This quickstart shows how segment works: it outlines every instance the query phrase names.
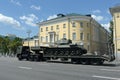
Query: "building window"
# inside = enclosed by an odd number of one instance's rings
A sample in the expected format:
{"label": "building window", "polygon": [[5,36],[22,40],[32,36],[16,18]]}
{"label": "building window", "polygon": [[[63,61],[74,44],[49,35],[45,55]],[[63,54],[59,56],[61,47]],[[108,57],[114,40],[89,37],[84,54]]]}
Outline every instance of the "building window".
{"label": "building window", "polygon": [[38,40],[35,40],[35,46],[38,46],[39,42]]}
{"label": "building window", "polygon": [[59,35],[55,35],[57,36],[57,42],[59,39]]}
{"label": "building window", "polygon": [[59,25],[57,25],[56,27],[57,31],[59,29]]}
{"label": "building window", "polygon": [[80,40],[84,40],[84,34],[82,33],[80,33]]}
{"label": "building window", "polygon": [[89,27],[89,23],[87,23],[87,27]]}
{"label": "building window", "polygon": [[119,18],[119,14],[117,14],[117,18]]}
{"label": "building window", "polygon": [[51,30],[53,30],[53,26],[51,26]]}
{"label": "building window", "polygon": [[63,28],[66,28],[66,24],[63,24]]}
{"label": "building window", "polygon": [[41,42],[43,42],[43,37],[41,35]]}
{"label": "building window", "polygon": [[48,42],[48,36],[46,36],[46,42]]}
{"label": "building window", "polygon": [[80,22],[80,27],[83,28],[83,22]]}
{"label": "building window", "polygon": [[54,38],[53,34],[50,34],[50,43],[53,42],[54,42]]}
{"label": "building window", "polygon": [[72,39],[75,40],[76,40],[76,33],[73,33],[72,35]]}
{"label": "building window", "polygon": [[48,27],[46,27],[46,31],[48,31]]}
{"label": "building window", "polygon": [[89,45],[87,47],[89,52]]}
{"label": "building window", "polygon": [[64,32],[63,37],[64,38],[66,38],[66,34]]}
{"label": "building window", "polygon": [[87,33],[87,40],[89,40],[90,36],[89,37],[89,33]]}
{"label": "building window", "polygon": [[43,32],[43,28],[41,28],[41,32]]}
{"label": "building window", "polygon": [[72,24],[73,27],[76,27],[76,25],[74,21]]}

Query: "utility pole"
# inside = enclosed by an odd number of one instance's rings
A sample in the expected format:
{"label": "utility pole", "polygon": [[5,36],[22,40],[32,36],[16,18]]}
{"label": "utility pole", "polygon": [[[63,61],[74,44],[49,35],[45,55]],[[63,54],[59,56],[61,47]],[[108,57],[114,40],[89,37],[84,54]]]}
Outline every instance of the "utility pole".
{"label": "utility pole", "polygon": [[28,47],[29,45],[30,38],[31,30],[28,30],[27,32],[28,36]]}

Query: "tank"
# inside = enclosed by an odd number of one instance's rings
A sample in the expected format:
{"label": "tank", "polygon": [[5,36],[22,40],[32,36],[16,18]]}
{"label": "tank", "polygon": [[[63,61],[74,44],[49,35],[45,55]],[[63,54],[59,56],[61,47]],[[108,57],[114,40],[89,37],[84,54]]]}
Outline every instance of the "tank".
{"label": "tank", "polygon": [[44,56],[47,57],[53,56],[54,57],[78,57],[82,55],[82,54],[86,54],[87,52],[87,50],[83,48],[82,48],[79,46],[75,44],[74,43],[73,45],[71,40],[66,40],[68,39],[64,38],[63,39],[56,41],[54,46],[48,47],[44,47]]}

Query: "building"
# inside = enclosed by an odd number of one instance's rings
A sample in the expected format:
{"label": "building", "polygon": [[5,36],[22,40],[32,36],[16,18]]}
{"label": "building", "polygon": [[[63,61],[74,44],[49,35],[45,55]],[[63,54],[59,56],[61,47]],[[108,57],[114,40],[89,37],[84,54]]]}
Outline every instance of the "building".
{"label": "building", "polygon": [[39,46],[39,43],[38,36],[33,36],[35,37],[24,39],[23,42],[23,46],[28,46],[32,47],[35,46]]}
{"label": "building", "polygon": [[69,39],[73,41],[72,42],[73,44],[77,44],[87,49],[89,53],[97,53],[95,54],[99,53],[103,54],[105,53],[107,49],[107,45],[108,37],[109,33],[96,21],[90,16],[92,15],[83,15],[72,13],[73,14],[69,14],[65,15],[63,14],[59,14],[58,13],[57,18],[56,18],[49,20],[48,20],[38,23],[39,27],[39,39],[40,47],[41,45],[44,46],[49,46],[47,45],[53,44],[57,41],[63,38]]}
{"label": "building", "polygon": [[120,59],[120,6],[115,6],[110,8],[110,12],[113,18],[113,38],[114,46],[116,57],[118,57],[119,61]]}

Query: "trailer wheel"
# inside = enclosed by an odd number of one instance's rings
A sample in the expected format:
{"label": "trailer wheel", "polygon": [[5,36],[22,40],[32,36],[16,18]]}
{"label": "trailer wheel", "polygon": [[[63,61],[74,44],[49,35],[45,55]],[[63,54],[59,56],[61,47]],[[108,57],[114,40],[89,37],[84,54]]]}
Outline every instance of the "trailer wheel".
{"label": "trailer wheel", "polygon": [[105,61],[101,59],[97,59],[95,60],[91,60],[91,64],[96,65],[102,65],[104,62]]}
{"label": "trailer wheel", "polygon": [[61,61],[68,61],[68,58],[60,58]]}
{"label": "trailer wheel", "polygon": [[98,63],[98,65],[102,65],[104,62],[104,60],[100,60]]}
{"label": "trailer wheel", "polygon": [[91,64],[89,59],[81,59],[80,62],[81,64],[86,65],[90,65]]}
{"label": "trailer wheel", "polygon": [[80,63],[79,60],[79,58],[71,58],[71,63],[75,64]]}

